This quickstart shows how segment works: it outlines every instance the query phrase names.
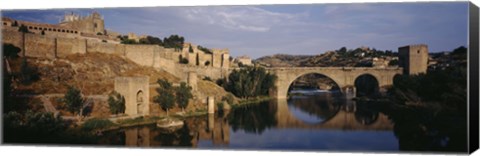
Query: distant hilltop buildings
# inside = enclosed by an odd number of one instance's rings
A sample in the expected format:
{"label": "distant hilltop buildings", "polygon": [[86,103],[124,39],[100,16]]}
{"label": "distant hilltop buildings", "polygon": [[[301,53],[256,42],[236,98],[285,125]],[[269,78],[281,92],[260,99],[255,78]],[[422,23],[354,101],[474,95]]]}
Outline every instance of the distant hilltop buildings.
{"label": "distant hilltop buildings", "polygon": [[62,20],[57,24],[52,24],[40,23],[25,21],[17,20],[5,17],[2,17],[2,22],[3,26],[2,29],[17,29],[21,26],[25,26],[29,32],[45,35],[58,37],[75,38],[79,38],[94,39],[102,41],[119,42],[119,40],[117,37],[119,33],[111,31],[105,29],[104,20],[102,16],[98,12],[94,12],[91,14],[86,16],[82,16],[73,13],[65,14]]}

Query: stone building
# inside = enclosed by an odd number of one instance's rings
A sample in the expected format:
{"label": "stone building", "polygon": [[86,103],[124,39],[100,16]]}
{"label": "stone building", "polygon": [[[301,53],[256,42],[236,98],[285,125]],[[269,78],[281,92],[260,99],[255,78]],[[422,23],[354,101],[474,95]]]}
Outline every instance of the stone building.
{"label": "stone building", "polygon": [[235,62],[240,64],[241,63],[243,65],[252,65],[252,61],[251,58],[245,55],[241,56],[235,58]]}
{"label": "stone building", "polygon": [[410,75],[414,75],[424,73],[426,73],[428,66],[428,61],[429,57],[428,53],[428,46],[424,44],[421,44],[417,45],[411,45],[400,47],[399,48],[399,67],[403,67],[404,73],[405,74]]}
{"label": "stone building", "polygon": [[114,90],[124,96],[125,100],[125,114],[132,116],[142,116],[150,114],[149,101],[150,96],[149,91],[149,77],[116,77],[114,84]]}
{"label": "stone building", "polygon": [[106,34],[103,17],[98,13],[96,12],[91,13],[93,14],[83,17],[79,15],[72,13],[70,14],[66,14],[63,19],[58,25],[66,27],[70,28],[75,29],[83,33],[92,34],[102,34],[102,35]]}

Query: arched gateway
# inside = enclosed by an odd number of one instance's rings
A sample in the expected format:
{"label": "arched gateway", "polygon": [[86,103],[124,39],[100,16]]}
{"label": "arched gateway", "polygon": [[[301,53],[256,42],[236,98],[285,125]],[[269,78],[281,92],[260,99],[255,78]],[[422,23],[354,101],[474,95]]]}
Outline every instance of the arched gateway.
{"label": "arched gateway", "polygon": [[115,79],[114,90],[124,96],[125,100],[125,114],[132,116],[141,116],[149,114],[149,77],[143,76],[145,77],[116,77]]}
{"label": "arched gateway", "polygon": [[275,83],[275,89],[271,92],[271,96],[281,99],[287,97],[288,89],[292,82],[297,79],[301,76],[307,74],[314,73],[323,75],[331,79],[338,85],[342,92],[348,96],[350,94],[355,95],[355,81],[358,77],[366,74],[373,76],[377,80],[380,90],[392,85],[394,76],[398,74],[402,74],[404,68],[394,67],[385,68],[365,67],[290,67],[286,68],[267,68],[268,71],[277,75],[277,79]]}

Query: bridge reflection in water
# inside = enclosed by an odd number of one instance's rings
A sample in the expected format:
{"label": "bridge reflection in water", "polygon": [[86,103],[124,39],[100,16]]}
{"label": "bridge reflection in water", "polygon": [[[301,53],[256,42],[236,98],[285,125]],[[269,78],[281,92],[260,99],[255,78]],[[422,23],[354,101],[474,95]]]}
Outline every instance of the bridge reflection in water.
{"label": "bridge reflection in water", "polygon": [[[282,131],[282,129],[318,130],[353,131],[392,131],[393,125],[386,115],[356,106],[355,102],[328,95],[324,97],[320,96],[319,100],[297,97],[289,100],[285,99],[278,99],[263,103],[242,107],[234,110],[222,116],[216,115],[211,115],[186,119],[183,127],[173,131],[167,131],[158,129],[154,125],[124,129],[117,133],[124,133],[125,139],[116,139],[123,142],[125,146],[134,147],[213,147],[217,148],[228,147],[232,140],[237,147],[238,141],[231,137],[232,134],[245,133],[251,135],[257,135],[261,136],[265,131]],[[299,110],[310,115],[322,119],[317,122],[306,122],[299,118],[298,112]],[[108,144],[123,144],[120,142],[115,143],[105,143]]]}

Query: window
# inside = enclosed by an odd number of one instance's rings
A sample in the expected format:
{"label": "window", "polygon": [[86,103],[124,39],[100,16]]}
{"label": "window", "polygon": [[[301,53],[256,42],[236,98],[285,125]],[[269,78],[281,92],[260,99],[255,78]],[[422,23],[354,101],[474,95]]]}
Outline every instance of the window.
{"label": "window", "polygon": [[50,28],[48,28],[48,31],[52,31],[52,29]]}
{"label": "window", "polygon": [[29,26],[28,29],[32,29],[32,26]]}
{"label": "window", "polygon": [[94,23],[94,28],[97,28],[97,23]]}
{"label": "window", "polygon": [[33,28],[36,30],[39,28],[35,27]]}
{"label": "window", "polygon": [[3,22],[3,25],[6,26],[8,24],[5,22]]}
{"label": "window", "polygon": [[53,31],[58,31],[55,29],[53,29]]}
{"label": "window", "polygon": [[420,50],[417,50],[417,54],[421,53],[420,52]]}
{"label": "window", "polygon": [[65,30],[62,30],[62,32],[65,32]]}
{"label": "window", "polygon": [[79,32],[76,31],[73,33],[77,34]]}

